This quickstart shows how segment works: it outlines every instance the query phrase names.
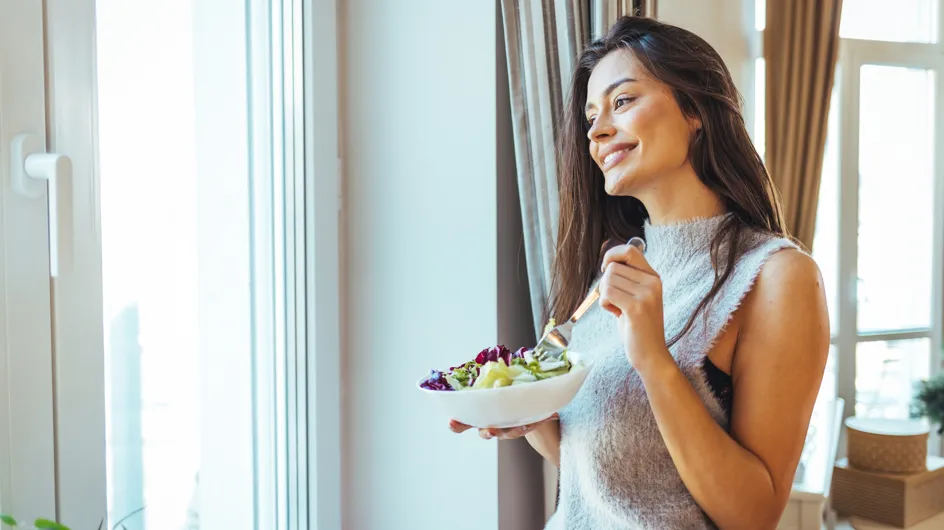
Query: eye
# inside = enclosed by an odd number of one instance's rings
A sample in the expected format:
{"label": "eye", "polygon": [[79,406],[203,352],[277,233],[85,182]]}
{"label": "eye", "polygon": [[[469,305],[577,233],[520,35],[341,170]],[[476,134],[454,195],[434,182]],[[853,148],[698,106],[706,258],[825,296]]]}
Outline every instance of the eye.
{"label": "eye", "polygon": [[587,123],[588,127],[592,127],[595,121],[596,117],[595,115],[594,115],[587,118]]}
{"label": "eye", "polygon": [[617,110],[622,106],[630,103],[636,100],[636,97],[625,96],[619,96],[616,100],[614,105]]}

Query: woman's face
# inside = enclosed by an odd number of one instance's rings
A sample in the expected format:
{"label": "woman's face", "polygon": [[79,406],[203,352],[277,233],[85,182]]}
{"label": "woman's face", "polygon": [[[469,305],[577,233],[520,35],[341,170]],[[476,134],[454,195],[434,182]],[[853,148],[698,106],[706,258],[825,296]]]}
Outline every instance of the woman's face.
{"label": "woman's face", "polygon": [[635,195],[657,185],[660,177],[670,175],[689,164],[688,155],[691,135],[700,125],[697,119],[687,118],[682,112],[668,86],[654,79],[629,50],[618,50],[604,57],[593,70],[589,79],[586,115],[589,125],[590,154],[605,176],[605,189],[609,195]]}

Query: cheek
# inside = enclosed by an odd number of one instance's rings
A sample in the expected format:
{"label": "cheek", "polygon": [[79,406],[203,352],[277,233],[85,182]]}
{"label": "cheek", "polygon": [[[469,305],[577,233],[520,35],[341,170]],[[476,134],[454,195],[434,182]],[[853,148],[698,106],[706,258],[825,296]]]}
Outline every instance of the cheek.
{"label": "cheek", "polygon": [[653,112],[646,117],[645,137],[640,133],[643,148],[643,154],[651,155],[654,159],[653,163],[675,164],[684,162],[688,155],[690,140],[690,135],[687,124],[683,119],[667,118],[665,114],[657,114]]}
{"label": "cheek", "polygon": [[632,109],[623,115],[625,132],[644,143],[648,142],[654,137],[659,135],[660,123],[660,112],[658,108],[652,105],[642,105]]}

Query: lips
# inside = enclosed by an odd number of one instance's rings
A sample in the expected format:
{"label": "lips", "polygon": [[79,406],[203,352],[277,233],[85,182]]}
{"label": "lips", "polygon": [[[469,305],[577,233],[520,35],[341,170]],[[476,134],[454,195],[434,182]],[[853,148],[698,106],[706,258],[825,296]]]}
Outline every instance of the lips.
{"label": "lips", "polygon": [[600,153],[602,170],[606,170],[618,164],[624,160],[632,150],[636,148],[638,144],[633,144],[626,143],[609,146]]}

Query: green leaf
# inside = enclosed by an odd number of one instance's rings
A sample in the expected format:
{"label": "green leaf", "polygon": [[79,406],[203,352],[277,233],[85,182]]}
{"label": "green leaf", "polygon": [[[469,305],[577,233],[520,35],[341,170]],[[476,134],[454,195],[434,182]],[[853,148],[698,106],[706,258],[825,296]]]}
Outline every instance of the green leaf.
{"label": "green leaf", "polygon": [[37,530],[70,530],[69,527],[47,519],[39,518],[34,521],[34,525]]}
{"label": "green leaf", "polygon": [[916,386],[916,393],[912,405],[912,417],[926,417],[932,424],[936,424],[944,431],[944,371],[931,379],[919,382]]}
{"label": "green leaf", "polygon": [[19,525],[16,520],[13,516],[6,514],[0,513],[0,521],[9,526],[14,527]]}

